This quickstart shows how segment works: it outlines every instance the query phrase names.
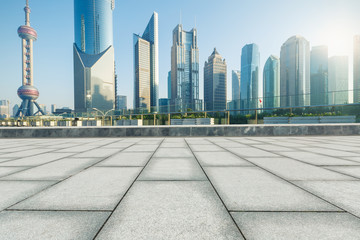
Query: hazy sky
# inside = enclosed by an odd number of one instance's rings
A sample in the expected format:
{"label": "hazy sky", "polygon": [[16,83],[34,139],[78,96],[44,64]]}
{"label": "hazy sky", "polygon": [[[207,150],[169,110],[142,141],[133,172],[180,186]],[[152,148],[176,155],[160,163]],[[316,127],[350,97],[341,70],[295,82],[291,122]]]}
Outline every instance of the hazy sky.
{"label": "hazy sky", "polygon": [[[128,106],[132,107],[133,83],[133,64],[132,33],[142,33],[154,11],[159,12],[160,80],[160,97],[167,97],[167,74],[170,69],[170,51],[172,43],[172,31],[180,20],[180,12],[182,12],[182,22],[185,29],[190,31],[195,25],[195,18],[198,31],[198,43],[200,51],[200,96],[203,97],[203,69],[204,63],[215,47],[226,60],[228,65],[228,99],[231,99],[231,70],[240,68],[240,60],[241,48],[247,43],[256,43],[260,46],[261,62],[261,68],[265,63],[266,59],[272,54],[279,56],[281,45],[292,35],[300,34],[310,41],[311,46],[322,45],[329,45],[330,56],[337,55],[349,55],[352,65],[352,55],[353,35],[360,34],[360,0],[354,0],[202,0],[116,0],[116,7],[114,13],[114,42],[117,73],[119,77],[118,95],[128,95]],[[34,46],[34,82],[40,93],[39,103],[46,104],[49,108],[51,104],[55,104],[59,107],[67,106],[73,108],[73,50],[72,46],[74,41],[73,14],[73,0],[30,0],[31,14],[31,23],[38,33],[38,39]],[[21,102],[16,93],[21,84],[21,41],[17,34],[17,28],[24,23],[24,10],[25,0],[1,0],[0,7],[0,99],[9,99],[12,105]]]}

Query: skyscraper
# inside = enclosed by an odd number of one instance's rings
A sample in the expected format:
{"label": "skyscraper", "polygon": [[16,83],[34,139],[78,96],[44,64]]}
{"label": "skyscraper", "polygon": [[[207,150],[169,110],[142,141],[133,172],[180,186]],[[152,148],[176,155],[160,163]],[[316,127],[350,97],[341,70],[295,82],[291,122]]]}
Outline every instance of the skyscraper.
{"label": "skyscraper", "polygon": [[117,103],[116,106],[117,104],[117,109],[115,110],[127,110],[127,96],[118,95],[116,98]]}
{"label": "skyscraper", "polygon": [[154,12],[142,36],[134,34],[134,77],[135,81],[134,86],[135,87],[134,94],[134,108],[146,109],[149,111],[157,111],[158,103],[159,68],[158,37],[158,14]]}
{"label": "skyscraper", "polygon": [[205,110],[213,111],[214,110],[224,110],[228,107],[226,106],[227,102],[227,65],[225,59],[222,58],[215,48],[211,55],[205,63],[204,70],[204,102]]}
{"label": "skyscraper", "polygon": [[179,111],[177,110],[185,111],[190,108],[191,109],[197,111],[202,109],[202,102],[199,98],[199,51],[197,43],[197,30],[194,28],[189,32],[183,30],[183,26],[179,23],[173,31],[173,44],[171,52],[171,103],[174,107],[173,111]]}
{"label": "skyscraper", "polygon": [[290,38],[283,44],[281,48],[280,65],[280,103],[281,107],[294,106],[306,106],[310,105],[310,43],[303,37],[298,35]]}
{"label": "skyscraper", "polygon": [[10,104],[8,100],[0,100],[0,118],[9,118],[10,116],[10,112],[9,107],[10,109]]}
{"label": "skyscraper", "polygon": [[241,76],[241,72],[238,70],[233,70],[232,73],[232,100],[229,104],[229,109],[233,110],[238,109],[240,109],[240,94]]}
{"label": "skyscraper", "polygon": [[354,37],[354,41],[353,58],[353,80],[354,98],[354,103],[360,103],[360,35]]}
{"label": "skyscraper", "polygon": [[240,89],[241,109],[251,109],[258,108],[260,101],[261,94],[260,93],[262,81],[260,81],[259,77],[260,55],[258,45],[254,44],[247,44],[242,48],[241,63],[241,84]]}
{"label": "skyscraper", "polygon": [[17,105],[16,103],[13,107],[12,112],[12,116],[15,117],[18,111],[19,107],[18,103]]}
{"label": "skyscraper", "polygon": [[57,107],[56,104],[52,104],[51,107],[51,113],[57,112],[56,111]]}
{"label": "skyscraper", "polygon": [[168,99],[171,99],[171,71],[168,72],[167,84],[168,86],[167,85],[168,89],[167,88],[168,91]]}
{"label": "skyscraper", "polygon": [[310,101],[312,106],[321,105],[326,105],[328,102],[328,46],[317,46],[312,48],[310,56],[310,87],[311,97]]}
{"label": "skyscraper", "polygon": [[349,96],[348,92],[349,88],[348,84],[349,84],[349,62],[347,56],[334,56],[329,59],[329,75],[328,79],[329,97],[329,104],[333,105],[334,104],[347,104],[349,101]]}
{"label": "skyscraper", "polygon": [[115,75],[114,60],[113,37],[113,22],[112,15],[115,5],[115,0],[74,0],[74,22],[75,30],[74,57],[74,100],[75,112],[85,112],[94,108],[105,111],[115,108]]}
{"label": "skyscraper", "polygon": [[[18,34],[22,41],[22,86],[18,89],[17,94],[22,100],[21,105],[17,112],[15,117],[24,116],[31,116],[40,113],[44,116],[44,113],[35,100],[39,97],[39,92],[35,86],[34,88],[33,67],[33,42],[37,40],[37,33],[30,25],[30,13],[29,2],[30,1],[26,0],[26,5],[24,9],[25,13],[25,25],[20,26],[18,29]],[[38,111],[34,113],[34,104],[38,110]]]}
{"label": "skyscraper", "polygon": [[276,108],[280,106],[280,60],[277,56],[271,55],[267,60],[264,67],[263,74],[263,94],[264,108]]}

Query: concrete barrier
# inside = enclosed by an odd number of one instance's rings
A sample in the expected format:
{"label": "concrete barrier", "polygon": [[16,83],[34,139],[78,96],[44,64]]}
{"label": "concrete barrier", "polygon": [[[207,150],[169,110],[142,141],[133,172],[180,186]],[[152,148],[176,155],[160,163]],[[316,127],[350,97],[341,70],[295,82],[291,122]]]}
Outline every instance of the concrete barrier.
{"label": "concrete barrier", "polygon": [[307,117],[264,117],[264,124],[288,124],[286,123],[293,124],[313,124],[334,123],[355,123],[356,121],[356,116],[309,116]]}
{"label": "concrete barrier", "polygon": [[320,124],[291,125],[287,124],[285,125],[226,125],[204,126],[179,126],[131,127],[63,127],[41,127],[37,128],[29,127],[0,127],[0,138],[80,138],[103,137],[205,137],[209,136],[228,137],[240,137],[255,136],[259,137],[278,136],[337,136],[360,135],[360,124]]}

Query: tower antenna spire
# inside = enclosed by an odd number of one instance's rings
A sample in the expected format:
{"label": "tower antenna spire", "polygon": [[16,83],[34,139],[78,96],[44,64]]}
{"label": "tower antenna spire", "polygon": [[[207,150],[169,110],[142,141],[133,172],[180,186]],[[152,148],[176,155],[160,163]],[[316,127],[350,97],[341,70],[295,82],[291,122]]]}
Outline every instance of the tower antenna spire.
{"label": "tower antenna spire", "polygon": [[25,25],[30,26],[30,11],[31,13],[29,6],[29,0],[26,0],[26,5],[24,9],[25,13]]}

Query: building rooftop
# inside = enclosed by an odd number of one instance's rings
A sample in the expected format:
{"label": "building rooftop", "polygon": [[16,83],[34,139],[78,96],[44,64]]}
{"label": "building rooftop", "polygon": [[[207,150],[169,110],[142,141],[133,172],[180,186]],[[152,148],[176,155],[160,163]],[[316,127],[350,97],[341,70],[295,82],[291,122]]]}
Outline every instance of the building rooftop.
{"label": "building rooftop", "polygon": [[237,239],[348,239],[359,239],[360,225],[360,136],[325,136],[317,137],[177,138],[115,138],[27,139],[0,139],[0,239]]}

